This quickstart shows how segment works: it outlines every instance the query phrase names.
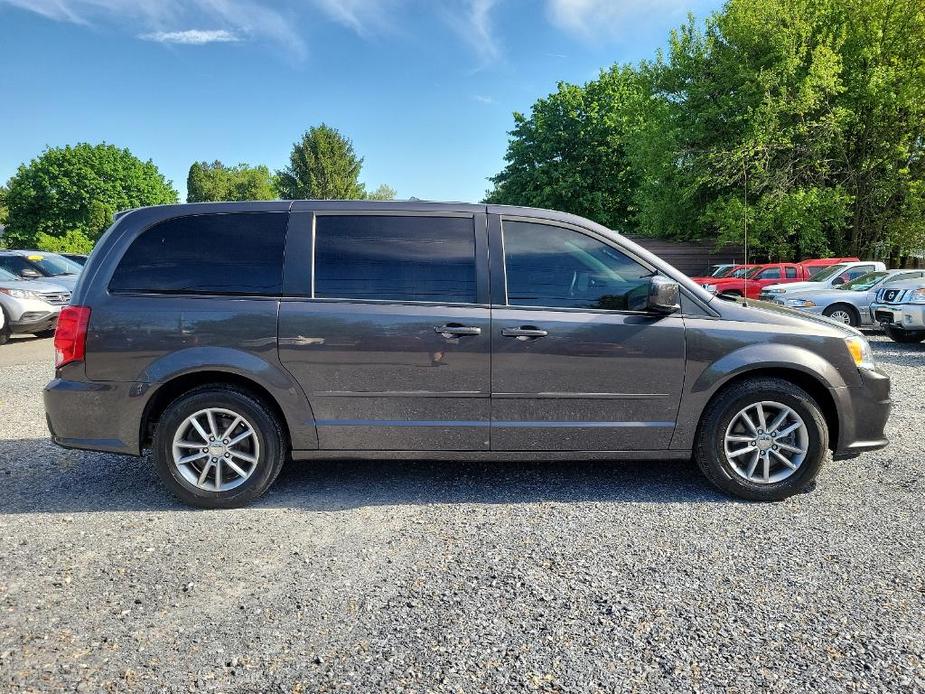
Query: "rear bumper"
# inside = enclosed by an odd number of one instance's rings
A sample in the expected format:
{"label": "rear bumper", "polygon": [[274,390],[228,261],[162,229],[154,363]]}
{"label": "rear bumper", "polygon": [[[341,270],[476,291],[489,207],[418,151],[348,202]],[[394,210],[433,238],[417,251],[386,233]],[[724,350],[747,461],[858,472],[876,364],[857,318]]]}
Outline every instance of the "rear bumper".
{"label": "rear bumper", "polygon": [[59,377],[48,383],[43,393],[47,424],[53,441],[62,447],[136,455],[140,455],[140,425],[146,401],[147,389],[143,384],[102,382],[91,382],[64,379]]}
{"label": "rear bumper", "polygon": [[834,391],[839,413],[839,427],[838,440],[833,453],[833,459],[840,460],[854,458],[864,452],[878,450],[888,445],[888,440],[885,435],[885,428],[891,408],[890,391],[890,379],[886,374],[878,370],[860,369],[862,385],[843,388]]}

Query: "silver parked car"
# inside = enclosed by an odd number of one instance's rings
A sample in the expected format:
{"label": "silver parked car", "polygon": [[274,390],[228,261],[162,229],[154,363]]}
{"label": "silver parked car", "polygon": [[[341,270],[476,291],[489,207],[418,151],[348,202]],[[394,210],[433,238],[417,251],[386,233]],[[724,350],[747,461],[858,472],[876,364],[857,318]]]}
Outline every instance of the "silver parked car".
{"label": "silver parked car", "polygon": [[67,289],[61,286],[43,281],[22,279],[0,268],[0,313],[4,319],[0,323],[0,345],[5,344],[12,334],[29,333],[42,337],[49,337],[54,333],[61,307],[69,302],[71,294]]}
{"label": "silver parked car", "polygon": [[809,313],[824,315],[854,327],[875,327],[869,307],[874,300],[878,290],[887,284],[903,280],[925,277],[925,270],[887,270],[871,272],[836,287],[804,290],[792,296],[781,296],[774,299],[775,303]]}

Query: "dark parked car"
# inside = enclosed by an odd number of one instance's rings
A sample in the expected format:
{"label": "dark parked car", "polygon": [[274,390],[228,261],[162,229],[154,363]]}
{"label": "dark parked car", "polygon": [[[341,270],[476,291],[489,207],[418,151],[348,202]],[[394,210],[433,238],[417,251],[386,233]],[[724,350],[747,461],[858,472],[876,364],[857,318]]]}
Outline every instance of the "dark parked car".
{"label": "dark parked car", "polygon": [[874,363],[866,340],[849,326],[767,305],[749,306],[712,296],[669,265],[606,228],[576,216],[536,209],[458,204],[280,201],[166,206],[139,209],[120,216],[99,243],[58,326],[55,379],[46,386],[45,402],[53,440],[63,446],[137,455],[150,446],[161,477],[182,500],[198,506],[225,507],[247,503],[269,488],[287,457],[553,459],[696,459],[706,476],[724,491],[751,499],[777,501],[810,485],[830,448],[838,461],[885,446],[884,427],[890,407],[888,378]]}

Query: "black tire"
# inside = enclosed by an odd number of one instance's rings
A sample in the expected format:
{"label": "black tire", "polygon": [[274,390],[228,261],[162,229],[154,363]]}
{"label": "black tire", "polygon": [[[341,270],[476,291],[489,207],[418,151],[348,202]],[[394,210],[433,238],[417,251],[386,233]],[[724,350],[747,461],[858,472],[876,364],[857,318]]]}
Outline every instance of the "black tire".
{"label": "black tire", "polygon": [[848,304],[838,303],[828,307],[823,311],[823,315],[827,317],[832,317],[833,314],[837,312],[845,312],[849,318],[848,324],[852,327],[858,327],[860,323],[860,317],[856,308]]}
{"label": "black tire", "polygon": [[50,338],[54,337],[55,333],[55,329],[51,329],[49,330],[45,330],[33,333],[36,337],[43,338]]}
{"label": "black tire", "polygon": [[[789,381],[773,378],[755,378],[738,382],[734,386],[725,388],[712,399],[703,414],[695,442],[694,456],[702,472],[711,483],[727,494],[754,501],[780,501],[810,488],[822,465],[829,442],[829,434],[825,419],[816,401],[805,391]],[[767,483],[753,482],[738,474],[726,458],[724,441],[727,428],[740,411],[750,404],[762,401],[773,401],[789,407],[800,416],[807,429],[808,441],[805,457],[794,473],[779,482]]]}
{"label": "black tire", "polygon": [[3,312],[2,319],[2,326],[0,326],[0,345],[4,345],[9,342],[12,333],[10,328],[9,319],[6,315],[5,311],[0,306],[0,312]]}
{"label": "black tire", "polygon": [[908,331],[896,328],[892,326],[886,325],[883,328],[886,335],[895,342],[900,343],[909,344],[922,342],[925,338],[925,331]]}
{"label": "black tire", "polygon": [[[240,507],[261,496],[275,480],[283,465],[286,448],[286,440],[277,417],[264,403],[245,391],[226,385],[201,386],[182,395],[169,404],[161,416],[154,435],[153,456],[158,474],[174,494],[182,501],[192,506],[211,509]],[[226,409],[243,416],[252,425],[259,444],[259,452],[254,469],[241,485],[226,491],[218,491],[199,488],[183,477],[173,459],[173,438],[188,417],[207,408]]]}

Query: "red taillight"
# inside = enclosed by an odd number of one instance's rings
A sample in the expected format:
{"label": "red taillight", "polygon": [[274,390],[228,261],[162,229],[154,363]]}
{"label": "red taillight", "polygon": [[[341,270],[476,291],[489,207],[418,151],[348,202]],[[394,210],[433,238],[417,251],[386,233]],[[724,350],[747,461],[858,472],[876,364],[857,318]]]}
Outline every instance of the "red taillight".
{"label": "red taillight", "polygon": [[91,311],[90,307],[80,306],[65,306],[60,313],[54,338],[55,358],[56,369],[71,362],[83,360],[85,356],[86,337]]}

